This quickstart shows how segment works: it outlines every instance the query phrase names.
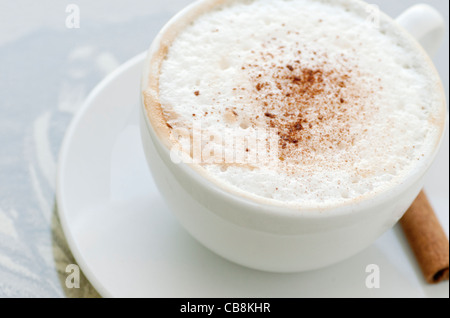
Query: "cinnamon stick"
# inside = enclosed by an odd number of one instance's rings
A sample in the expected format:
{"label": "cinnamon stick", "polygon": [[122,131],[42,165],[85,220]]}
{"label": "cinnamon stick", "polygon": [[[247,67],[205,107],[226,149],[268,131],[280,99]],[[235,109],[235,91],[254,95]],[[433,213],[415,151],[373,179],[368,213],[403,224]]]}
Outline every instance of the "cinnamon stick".
{"label": "cinnamon stick", "polygon": [[422,191],[401,220],[400,223],[402,227],[427,282],[431,284],[435,284],[449,279],[449,241],[424,191]]}

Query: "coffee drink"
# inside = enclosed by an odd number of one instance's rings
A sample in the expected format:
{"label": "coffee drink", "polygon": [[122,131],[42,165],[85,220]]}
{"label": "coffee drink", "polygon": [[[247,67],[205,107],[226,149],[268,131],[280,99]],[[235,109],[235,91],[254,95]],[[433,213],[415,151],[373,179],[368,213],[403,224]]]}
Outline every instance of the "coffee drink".
{"label": "coffee drink", "polygon": [[192,166],[209,180],[227,190],[259,202],[282,205],[323,208],[354,202],[383,192],[404,181],[421,161],[434,151],[442,133],[445,111],[440,80],[430,61],[412,38],[391,27],[383,16],[371,7],[361,5],[360,1],[322,0],[223,0],[206,2],[202,9],[189,15],[179,27],[165,32],[163,43],[151,64],[148,85],[144,92],[144,100],[150,121],[166,144],[184,155]]}

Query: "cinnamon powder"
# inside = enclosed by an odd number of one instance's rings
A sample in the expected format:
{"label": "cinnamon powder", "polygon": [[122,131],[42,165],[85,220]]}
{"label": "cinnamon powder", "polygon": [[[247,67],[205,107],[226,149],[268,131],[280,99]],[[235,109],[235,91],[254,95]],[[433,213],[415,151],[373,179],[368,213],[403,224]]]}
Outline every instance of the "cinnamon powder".
{"label": "cinnamon powder", "polygon": [[335,67],[329,65],[326,53],[321,56],[318,52],[314,52],[315,59],[313,63],[303,63],[302,51],[298,50],[298,56],[292,61],[280,62],[280,57],[286,48],[280,47],[281,52],[278,56],[272,52],[260,52],[252,63],[248,63],[243,67],[254,84],[256,100],[259,110],[255,115],[255,120],[262,114],[266,119],[267,126],[278,131],[279,143],[281,155],[285,162],[293,161],[306,163],[312,160],[315,154],[322,149],[344,148],[353,144],[356,137],[351,128],[354,122],[365,119],[364,103],[359,103],[366,93],[360,89],[356,79],[352,77],[356,67],[343,57],[342,65]]}

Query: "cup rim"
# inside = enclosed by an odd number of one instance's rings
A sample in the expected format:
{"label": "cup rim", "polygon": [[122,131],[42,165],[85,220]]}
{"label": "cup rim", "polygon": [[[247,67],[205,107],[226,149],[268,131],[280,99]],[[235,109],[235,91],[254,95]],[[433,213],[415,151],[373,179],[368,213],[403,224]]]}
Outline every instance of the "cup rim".
{"label": "cup rim", "polygon": [[[287,204],[279,203],[279,201],[253,196],[245,196],[244,191],[237,191],[231,186],[224,183],[220,184],[204,172],[202,168],[195,164],[183,163],[177,164],[189,177],[216,194],[250,208],[245,210],[257,209],[259,213],[278,217],[315,219],[319,218],[348,216],[386,202],[392,201],[423,177],[434,161],[441,147],[449,123],[447,108],[447,104],[444,87],[434,64],[424,49],[412,35],[388,15],[380,11],[381,19],[388,23],[419,52],[428,64],[428,69],[433,72],[438,80],[437,87],[441,94],[443,118],[439,126],[439,131],[436,135],[436,140],[433,150],[426,153],[426,157],[417,165],[397,182],[377,192],[361,196],[345,202],[322,207],[315,207],[297,203]],[[161,30],[153,42],[147,54],[141,82],[141,109],[146,125],[146,131],[151,135],[153,142],[157,142],[162,150],[170,157],[170,149],[167,141],[163,141],[151,122],[143,92],[147,89],[149,78],[149,71],[152,58],[160,51],[160,44],[164,41],[165,35],[169,32],[184,18],[194,11],[208,5],[212,8],[223,3],[228,0],[198,0],[177,13]],[[361,0],[340,0],[360,6],[368,4]]]}

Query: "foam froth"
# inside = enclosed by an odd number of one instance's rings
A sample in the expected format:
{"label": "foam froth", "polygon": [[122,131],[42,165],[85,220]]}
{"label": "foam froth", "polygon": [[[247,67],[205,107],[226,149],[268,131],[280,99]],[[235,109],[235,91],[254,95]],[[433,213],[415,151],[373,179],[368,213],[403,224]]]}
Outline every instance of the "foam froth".
{"label": "foam froth", "polygon": [[[188,132],[171,140],[188,151],[191,157],[195,156],[195,130],[209,137],[198,142],[201,155],[214,153],[214,160],[201,160],[197,162],[212,180],[251,197],[269,199],[275,202],[319,207],[343,203],[382,191],[394,184],[400,183],[435,147],[441,131],[442,99],[437,78],[425,57],[413,44],[388,29],[389,22],[382,20],[378,26],[359,5],[350,6],[354,1],[294,0],[229,1],[202,15],[179,32],[171,44],[160,68],[159,81],[159,99],[167,126],[171,132],[182,129]],[[236,149],[241,148],[246,160],[237,160]]]}

